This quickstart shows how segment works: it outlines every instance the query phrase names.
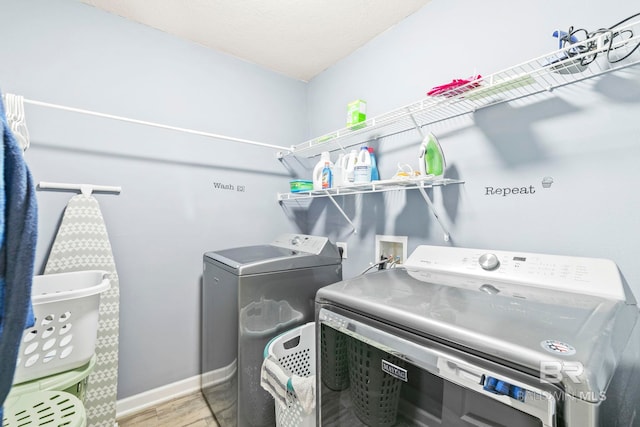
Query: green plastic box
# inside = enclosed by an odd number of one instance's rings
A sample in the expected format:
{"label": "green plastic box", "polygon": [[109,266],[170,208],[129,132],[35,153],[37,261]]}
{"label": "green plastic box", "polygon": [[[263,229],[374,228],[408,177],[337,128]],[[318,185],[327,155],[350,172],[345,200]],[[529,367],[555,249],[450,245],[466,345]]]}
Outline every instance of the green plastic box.
{"label": "green plastic box", "polygon": [[313,189],[313,182],[310,180],[294,180],[290,181],[290,189],[291,193],[312,191]]}
{"label": "green plastic box", "polygon": [[359,99],[348,103],[347,122],[347,127],[355,129],[361,128],[365,126],[364,122],[366,121],[366,102]]}

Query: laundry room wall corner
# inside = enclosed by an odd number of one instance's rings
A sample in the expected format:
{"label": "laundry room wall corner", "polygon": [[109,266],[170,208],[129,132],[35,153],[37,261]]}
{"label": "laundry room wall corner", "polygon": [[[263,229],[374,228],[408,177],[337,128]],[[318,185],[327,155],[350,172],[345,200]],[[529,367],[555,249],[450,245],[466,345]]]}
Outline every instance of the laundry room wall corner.
{"label": "laundry room wall corner", "polygon": [[[274,195],[287,189],[290,174],[277,159],[276,150],[27,104],[25,109],[32,145],[25,155],[36,180],[121,186],[120,196],[97,194],[109,233],[120,282],[120,336],[118,399],[124,399],[200,374],[200,293],[203,252],[269,241],[281,233],[298,231],[297,226],[284,215]],[[2,90],[33,100],[129,118],[285,146],[305,138],[304,83],[75,1],[53,0],[0,0],[2,16],[0,52],[5,64],[0,71]],[[66,192],[39,191],[40,219],[36,266],[40,271],[70,194]]]}

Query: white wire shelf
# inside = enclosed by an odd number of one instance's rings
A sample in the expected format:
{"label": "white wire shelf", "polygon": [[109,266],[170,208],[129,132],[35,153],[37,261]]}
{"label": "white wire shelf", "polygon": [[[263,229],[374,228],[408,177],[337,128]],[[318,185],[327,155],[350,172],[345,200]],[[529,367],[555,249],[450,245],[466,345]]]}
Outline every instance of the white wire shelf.
{"label": "white wire shelf", "polygon": [[566,47],[540,57],[473,81],[462,86],[444,91],[437,96],[432,96],[382,115],[367,120],[353,127],[337,130],[297,145],[292,146],[291,154],[307,157],[313,157],[324,151],[334,151],[365,143],[369,141],[423,127],[449,119],[468,114],[489,106],[516,100],[542,93],[640,63],[640,20],[627,25]]}
{"label": "white wire shelf", "polygon": [[464,181],[445,178],[434,179],[430,177],[428,178],[421,178],[375,181],[368,183],[357,184],[328,189],[300,192],[278,193],[278,201],[298,200],[320,198],[334,196],[341,196],[392,191],[401,190],[408,190],[422,188],[426,189],[441,186],[464,183]]}
{"label": "white wire shelf", "polygon": [[444,241],[450,241],[450,235],[446,227],[441,220],[429,196],[426,192],[426,189],[464,183],[464,181],[444,178],[422,177],[416,177],[416,178],[393,180],[374,181],[370,183],[366,183],[322,190],[316,190],[307,192],[287,193],[278,193],[278,200],[282,203],[288,201],[298,201],[324,197],[330,200],[353,229],[354,234],[358,233],[355,225],[334,198],[336,196],[343,196],[391,191],[417,189],[424,199],[444,233]]}

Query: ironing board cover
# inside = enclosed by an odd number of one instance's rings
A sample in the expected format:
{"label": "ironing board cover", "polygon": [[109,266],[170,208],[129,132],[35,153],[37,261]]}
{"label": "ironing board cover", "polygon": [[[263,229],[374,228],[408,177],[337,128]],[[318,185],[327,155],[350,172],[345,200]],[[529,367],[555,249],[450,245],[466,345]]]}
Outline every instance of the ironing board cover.
{"label": "ironing board cover", "polygon": [[80,194],[71,198],[67,205],[44,271],[47,274],[98,269],[108,271],[111,288],[103,293],[101,298],[96,346],[96,367],[89,377],[86,392],[85,407],[89,426],[113,427],[116,419],[119,317],[119,282],[111,247],[103,217],[97,200],[93,196]]}

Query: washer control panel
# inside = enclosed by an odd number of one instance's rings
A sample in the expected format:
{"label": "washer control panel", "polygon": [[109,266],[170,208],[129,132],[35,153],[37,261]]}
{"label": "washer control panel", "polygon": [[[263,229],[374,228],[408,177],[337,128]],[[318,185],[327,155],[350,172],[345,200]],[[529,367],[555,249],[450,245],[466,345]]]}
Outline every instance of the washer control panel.
{"label": "washer control panel", "polygon": [[299,234],[284,234],[277,237],[270,245],[297,251],[320,255],[327,244],[330,244],[328,238],[319,236],[315,236]]}
{"label": "washer control panel", "polygon": [[499,267],[500,263],[499,259],[495,254],[491,253],[485,253],[480,256],[478,261],[481,267],[485,270],[489,271],[494,270]]}
{"label": "washer control panel", "polygon": [[549,288],[572,292],[625,300],[625,291],[617,266],[613,261],[607,259],[574,257],[554,255],[462,248],[429,246],[424,245],[417,248],[405,262],[406,269],[424,269],[435,272],[459,274],[510,282],[517,284]]}

